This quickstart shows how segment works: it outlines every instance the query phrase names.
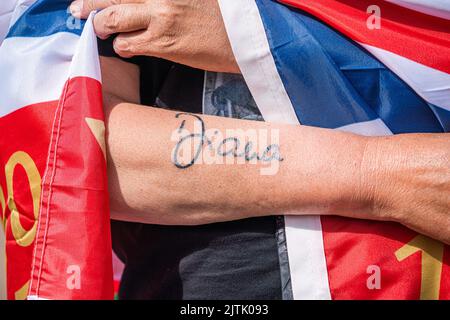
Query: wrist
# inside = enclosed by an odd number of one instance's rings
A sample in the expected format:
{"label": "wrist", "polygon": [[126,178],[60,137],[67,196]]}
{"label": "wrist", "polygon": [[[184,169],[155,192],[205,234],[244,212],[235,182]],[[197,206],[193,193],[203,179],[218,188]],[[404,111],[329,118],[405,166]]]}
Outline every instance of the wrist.
{"label": "wrist", "polygon": [[336,215],[359,219],[378,220],[386,220],[385,213],[381,204],[385,200],[384,195],[381,191],[384,179],[387,174],[380,162],[381,147],[380,142],[377,138],[352,135],[349,141],[346,141],[344,145],[340,146],[340,151],[334,155],[336,168],[331,174],[330,183],[324,187],[330,195],[331,202],[328,214]]}
{"label": "wrist", "polygon": [[[303,141],[301,141],[301,154],[310,155],[300,161],[293,164],[300,167],[290,171],[288,179],[294,180],[289,185],[297,185],[295,197],[298,201],[294,210],[294,214],[317,214],[336,215],[364,219],[372,219],[373,195],[371,177],[374,171],[368,159],[372,158],[373,147],[372,138],[347,133],[326,131],[321,129],[311,128],[304,128],[302,133]],[[292,175],[292,172],[297,172],[297,175]]]}
{"label": "wrist", "polygon": [[381,212],[375,209],[378,204],[378,180],[377,175],[380,174],[377,162],[378,148],[379,148],[377,139],[372,137],[358,136],[355,135],[351,137],[354,141],[353,148],[349,148],[349,142],[343,149],[345,153],[349,152],[347,160],[341,162],[340,175],[334,173],[340,177],[335,186],[330,186],[341,191],[338,198],[337,210],[332,214],[336,214],[353,218],[376,220],[382,219]]}
{"label": "wrist", "polygon": [[361,184],[363,197],[367,204],[366,211],[369,219],[373,220],[392,221],[400,221],[399,213],[392,209],[397,197],[395,193],[397,189],[395,174],[402,171],[402,166],[407,162],[403,158],[405,155],[400,144],[395,142],[396,137],[373,137],[368,140],[362,161],[361,170],[362,183]]}

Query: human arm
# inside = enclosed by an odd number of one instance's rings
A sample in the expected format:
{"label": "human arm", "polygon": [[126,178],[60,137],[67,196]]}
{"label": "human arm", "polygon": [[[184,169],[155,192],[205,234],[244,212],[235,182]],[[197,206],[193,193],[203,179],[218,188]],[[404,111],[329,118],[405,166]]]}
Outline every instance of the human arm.
{"label": "human arm", "polygon": [[[424,135],[405,135],[383,138],[371,138],[311,127],[282,125],[198,115],[194,116],[139,105],[137,87],[136,70],[115,59],[103,59],[106,115],[107,114],[109,174],[112,214],[114,219],[147,223],[192,225],[274,214],[335,214],[357,218],[396,221],[416,230],[449,243],[450,171],[449,167],[450,139],[448,134]],[[228,130],[237,129],[278,134],[279,158],[268,162],[258,161],[254,164],[247,161],[243,164],[204,164],[197,163],[183,169],[176,166],[186,166],[190,161],[174,161],[173,151],[182,136],[176,133],[185,119],[184,128],[192,133],[199,133],[194,124],[223,134]],[[279,168],[273,175],[262,175],[260,170],[272,163]],[[232,153],[226,157],[215,154],[214,162],[227,159],[236,160]],[[259,151],[260,156],[273,141],[265,140]],[[242,141],[238,154],[243,152],[246,141]]]}
{"label": "human arm", "polygon": [[240,73],[239,69],[230,44],[217,0],[92,0],[86,1],[78,0],[73,2],[70,8],[73,15],[78,18],[87,18],[91,11],[100,10],[94,18],[94,27],[97,34],[101,39],[105,39],[114,34],[118,34],[114,41],[114,50],[121,56],[127,58],[139,55],[158,57],[200,69],[219,72]]}

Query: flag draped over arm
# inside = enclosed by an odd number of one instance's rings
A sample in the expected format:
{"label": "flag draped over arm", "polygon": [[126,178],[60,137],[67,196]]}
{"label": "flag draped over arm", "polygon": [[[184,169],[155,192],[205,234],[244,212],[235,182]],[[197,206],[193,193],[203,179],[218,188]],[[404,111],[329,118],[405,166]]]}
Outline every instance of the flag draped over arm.
{"label": "flag draped over arm", "polygon": [[[450,20],[445,19],[450,11],[450,5],[443,1],[388,0],[218,0],[233,50],[243,75],[265,120],[322,127],[375,136],[405,133],[450,131]],[[286,245],[279,252],[287,251],[280,264],[288,276],[283,282],[284,296],[300,299],[450,299],[450,250],[447,246],[393,223],[373,222],[334,217],[301,217],[285,216],[285,231]]]}
{"label": "flag draped over arm", "polygon": [[65,0],[39,0],[35,1],[19,1],[16,7],[11,7],[12,2],[1,2],[0,7],[3,26],[7,24],[8,14],[13,20],[0,49],[0,196],[3,243],[0,237],[0,250],[3,278],[0,282],[9,299],[113,299],[113,281],[104,135],[105,131],[102,103],[100,70],[95,34],[93,30],[92,17],[86,22],[78,21],[71,17],[67,9],[69,2]]}
{"label": "flag draped over arm", "polygon": [[[100,71],[92,17],[86,22],[74,20],[67,11],[69,0],[2,0],[0,6],[0,169],[0,298],[19,299],[112,299],[113,283],[105,150]],[[244,77],[265,120],[323,127],[369,135],[385,135],[413,132],[450,132],[450,22],[446,2],[438,0],[338,0],[219,0],[230,41]],[[279,261],[287,277],[282,289],[292,291],[282,295],[298,299],[450,299],[450,252],[447,246],[393,223],[360,221],[335,217],[290,217],[285,217],[283,250],[287,252],[286,261]],[[373,17],[381,26],[367,24]]]}

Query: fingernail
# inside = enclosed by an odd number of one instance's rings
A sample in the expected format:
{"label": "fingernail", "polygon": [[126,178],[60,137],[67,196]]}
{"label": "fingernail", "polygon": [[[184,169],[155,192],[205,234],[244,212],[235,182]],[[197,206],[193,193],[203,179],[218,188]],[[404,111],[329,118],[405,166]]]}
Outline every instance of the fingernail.
{"label": "fingernail", "polygon": [[69,9],[72,15],[77,18],[81,18],[82,6],[82,1],[76,0],[78,1],[74,1],[70,6]]}
{"label": "fingernail", "polygon": [[128,42],[122,39],[116,39],[114,43],[114,47],[119,50],[121,51],[125,51],[128,50],[129,45]]}

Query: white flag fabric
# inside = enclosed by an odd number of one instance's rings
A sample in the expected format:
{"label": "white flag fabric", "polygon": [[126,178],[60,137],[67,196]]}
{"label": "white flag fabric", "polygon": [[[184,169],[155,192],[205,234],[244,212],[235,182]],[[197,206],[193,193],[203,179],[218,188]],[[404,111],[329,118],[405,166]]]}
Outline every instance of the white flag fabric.
{"label": "white flag fabric", "polygon": [[386,0],[388,1],[407,8],[424,13],[435,16],[450,20],[450,0]]}
{"label": "white flag fabric", "polygon": [[[102,100],[101,76],[96,37],[93,27],[93,15],[86,21],[76,20],[68,11],[71,0],[19,0],[15,2],[1,0],[2,40],[0,51],[0,214],[1,219],[0,254],[0,272],[1,298],[5,298],[5,285],[7,299],[113,299],[112,256],[108,202],[104,135],[105,129]],[[25,172],[15,169],[21,165]],[[67,274],[72,275],[69,282]]]}
{"label": "white flag fabric", "polygon": [[13,13],[15,8],[16,8],[17,0],[3,0],[0,4],[0,44],[1,44],[5,37],[7,32],[8,32],[12,16]]}
{"label": "white flag fabric", "polygon": [[17,20],[36,0],[3,0],[0,4],[0,45],[6,36],[9,29]]}

